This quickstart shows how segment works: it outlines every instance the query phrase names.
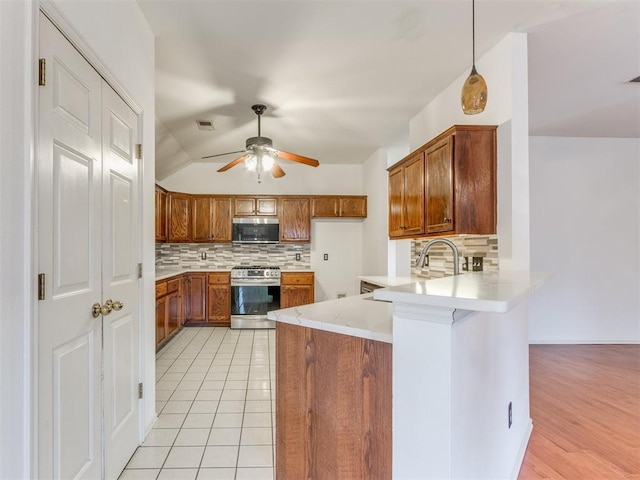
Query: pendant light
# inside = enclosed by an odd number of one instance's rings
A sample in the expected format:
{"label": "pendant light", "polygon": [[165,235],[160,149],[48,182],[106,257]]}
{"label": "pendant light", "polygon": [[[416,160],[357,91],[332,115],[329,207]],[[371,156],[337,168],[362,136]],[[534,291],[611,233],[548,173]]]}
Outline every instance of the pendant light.
{"label": "pendant light", "polygon": [[472,68],[469,76],[464,83],[461,94],[461,103],[464,114],[471,115],[477,114],[483,112],[487,101],[487,86],[483,77],[477,72],[475,64],[475,0],[472,0]]}

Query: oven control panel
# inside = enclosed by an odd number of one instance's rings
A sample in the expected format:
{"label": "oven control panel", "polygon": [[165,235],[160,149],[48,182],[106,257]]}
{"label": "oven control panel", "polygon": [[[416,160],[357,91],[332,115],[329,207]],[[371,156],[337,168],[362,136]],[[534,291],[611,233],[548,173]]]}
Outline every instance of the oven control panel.
{"label": "oven control panel", "polygon": [[280,278],[280,269],[277,267],[234,267],[231,272],[231,278],[267,278],[271,279]]}

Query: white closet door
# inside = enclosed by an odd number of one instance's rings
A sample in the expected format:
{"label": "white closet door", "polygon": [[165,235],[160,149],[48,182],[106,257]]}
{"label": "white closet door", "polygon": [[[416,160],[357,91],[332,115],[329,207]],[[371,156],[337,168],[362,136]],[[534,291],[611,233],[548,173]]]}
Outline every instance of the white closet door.
{"label": "white closet door", "polygon": [[[39,270],[46,278],[45,299],[38,302],[38,478],[117,479],[138,444],[139,412],[138,388],[139,370],[139,338],[137,257],[140,233],[138,163],[134,156],[138,133],[137,116],[42,13],[40,19],[40,57],[45,59],[47,67],[46,85],[39,88],[38,196],[38,242]],[[108,305],[113,309],[93,316],[93,304]]]}
{"label": "white closet door", "polygon": [[39,135],[37,165],[38,177],[38,254],[39,272],[46,274],[45,299],[38,304],[38,478],[100,478],[102,474],[101,318],[92,317],[92,303],[101,302],[101,135],[101,77],[41,13],[40,20],[40,57],[46,59],[47,73],[46,85],[39,87]]}
{"label": "white closet door", "polygon": [[138,327],[138,280],[137,257],[139,223],[138,188],[138,162],[135,158],[135,145],[137,141],[137,116],[115,92],[105,83],[103,87],[102,105],[103,157],[103,195],[102,216],[103,220],[102,271],[103,297],[106,301],[111,300],[119,307],[103,318],[104,358],[104,428],[105,450],[105,479],[117,479],[138,444],[139,412],[138,387]]}

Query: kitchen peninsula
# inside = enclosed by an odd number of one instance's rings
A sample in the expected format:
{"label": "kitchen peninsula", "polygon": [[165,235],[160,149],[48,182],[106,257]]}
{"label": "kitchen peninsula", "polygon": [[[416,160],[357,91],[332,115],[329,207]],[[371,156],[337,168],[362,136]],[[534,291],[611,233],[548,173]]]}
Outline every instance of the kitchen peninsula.
{"label": "kitchen peninsula", "polygon": [[268,317],[276,321],[276,478],[359,478],[363,479],[514,478],[519,470],[532,427],[529,415],[527,297],[545,280],[546,274],[503,272],[496,274],[470,273],[374,290],[368,294],[271,312]]}

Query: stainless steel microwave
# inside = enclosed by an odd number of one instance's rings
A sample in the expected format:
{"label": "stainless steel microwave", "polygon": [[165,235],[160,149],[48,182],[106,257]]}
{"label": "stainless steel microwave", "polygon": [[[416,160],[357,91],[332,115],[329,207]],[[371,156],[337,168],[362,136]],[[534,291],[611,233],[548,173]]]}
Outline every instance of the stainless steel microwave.
{"label": "stainless steel microwave", "polygon": [[266,244],[279,242],[279,225],[277,217],[235,217],[232,221],[232,241],[235,243],[259,243]]}

